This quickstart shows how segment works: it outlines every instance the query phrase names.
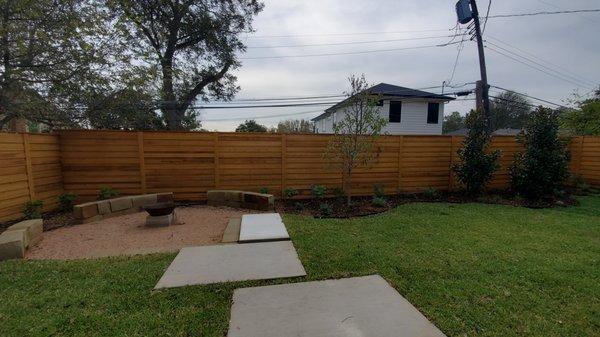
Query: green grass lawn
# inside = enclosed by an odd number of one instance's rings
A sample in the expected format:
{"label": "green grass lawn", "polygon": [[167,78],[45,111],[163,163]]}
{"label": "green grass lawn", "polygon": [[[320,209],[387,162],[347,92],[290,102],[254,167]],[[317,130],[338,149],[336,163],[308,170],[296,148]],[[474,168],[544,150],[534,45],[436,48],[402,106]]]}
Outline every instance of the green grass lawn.
{"label": "green grass lawn", "polygon": [[403,205],[383,215],[347,220],[322,220],[292,215],[285,216],[285,221],[308,275],[305,279],[247,282],[152,291],[153,286],[175,255],[165,254],[68,262],[48,261],[16,261],[0,262],[0,336],[223,336],[227,331],[232,292],[237,287],[346,277],[379,273],[387,280],[448,336],[600,336],[600,197],[583,197],[577,207],[538,210],[505,206],[469,204],[422,203]]}

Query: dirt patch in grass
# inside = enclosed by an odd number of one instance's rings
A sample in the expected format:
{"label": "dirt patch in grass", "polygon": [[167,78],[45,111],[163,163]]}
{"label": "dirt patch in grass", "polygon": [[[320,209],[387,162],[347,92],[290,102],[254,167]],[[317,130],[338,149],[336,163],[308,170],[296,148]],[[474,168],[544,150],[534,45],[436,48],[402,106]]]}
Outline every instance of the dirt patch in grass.
{"label": "dirt patch in grass", "polygon": [[376,205],[373,201],[373,197],[352,197],[352,205],[346,205],[346,198],[299,199],[278,200],[276,208],[279,213],[291,213],[311,216],[321,218],[347,218],[374,215],[385,212],[400,205],[415,202],[477,203],[507,205],[534,208],[545,208],[577,205],[577,201],[570,193],[562,197],[535,201],[526,200],[504,191],[497,191],[477,197],[468,196],[458,192],[451,193],[447,192],[393,195],[385,197],[385,205]]}
{"label": "dirt patch in grass", "polygon": [[[149,228],[144,226],[147,213],[143,212],[100,220],[100,221],[72,226],[65,226],[44,232],[41,241],[26,252],[26,259],[67,259],[94,258],[108,256],[127,255],[175,251],[186,246],[195,246],[215,244],[220,242],[229,219],[243,215],[252,211],[223,207],[214,207],[201,205],[180,207],[176,208],[177,216],[181,224],[159,228]],[[51,223],[58,223],[59,217],[53,217]],[[70,221],[68,217],[64,217],[66,221]]]}

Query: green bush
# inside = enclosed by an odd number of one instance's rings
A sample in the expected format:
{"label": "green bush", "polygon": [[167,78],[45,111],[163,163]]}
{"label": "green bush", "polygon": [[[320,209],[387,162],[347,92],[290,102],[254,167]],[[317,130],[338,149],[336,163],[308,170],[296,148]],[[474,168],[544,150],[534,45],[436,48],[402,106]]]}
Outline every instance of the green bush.
{"label": "green bush", "polygon": [[59,209],[64,212],[69,212],[73,210],[73,204],[77,196],[75,193],[69,192],[68,193],[64,193],[59,195],[58,197],[59,205]]}
{"label": "green bush", "polygon": [[104,200],[114,198],[121,194],[116,190],[110,187],[101,187],[99,192],[98,199],[100,200]]}
{"label": "green bush", "polygon": [[326,187],[322,185],[314,185],[311,190],[311,193],[315,198],[320,199],[324,197],[327,191]]}
{"label": "green bush", "polygon": [[491,137],[487,129],[488,122],[480,110],[476,110],[470,112],[466,118],[466,126],[469,130],[468,134],[464,140],[462,146],[458,151],[461,162],[453,167],[458,179],[464,186],[467,193],[471,195],[481,194],[492,177],[493,174],[499,167],[498,161],[500,156],[500,151],[488,151]]}
{"label": "green bush", "polygon": [[319,213],[321,217],[330,217],[333,212],[332,206],[327,203],[320,203],[319,208]]}
{"label": "green bush", "polygon": [[23,213],[26,219],[38,219],[42,217],[42,213],[43,203],[41,200],[32,200],[25,203],[23,209]]}
{"label": "green bush", "polygon": [[425,198],[430,199],[435,199],[439,198],[439,194],[438,190],[432,187],[428,187],[422,191]]}
{"label": "green bush", "polygon": [[571,176],[571,182],[573,186],[575,189],[576,193],[581,194],[587,194],[593,191],[591,187],[587,182],[584,177],[580,175],[575,174]]}
{"label": "green bush", "polygon": [[540,106],[530,116],[521,134],[517,137],[517,141],[524,147],[524,152],[516,154],[514,163],[510,170],[511,184],[514,190],[527,199],[540,199],[544,197],[557,196],[563,189],[565,183],[569,176],[569,161],[570,157],[565,143],[558,136],[559,125],[557,112]]}
{"label": "green bush", "polygon": [[293,197],[299,195],[299,191],[297,189],[293,188],[285,188],[284,190],[284,194],[285,198],[289,198],[288,199]]}
{"label": "green bush", "polygon": [[372,205],[376,207],[385,207],[387,206],[387,202],[385,198],[375,196],[372,200]]}
{"label": "green bush", "polygon": [[374,196],[378,198],[382,198],[385,199],[386,193],[385,195],[385,190],[384,185],[380,184],[375,184],[374,187]]}
{"label": "green bush", "polygon": [[268,194],[269,191],[267,187],[263,187],[259,189],[259,193],[264,194]]}

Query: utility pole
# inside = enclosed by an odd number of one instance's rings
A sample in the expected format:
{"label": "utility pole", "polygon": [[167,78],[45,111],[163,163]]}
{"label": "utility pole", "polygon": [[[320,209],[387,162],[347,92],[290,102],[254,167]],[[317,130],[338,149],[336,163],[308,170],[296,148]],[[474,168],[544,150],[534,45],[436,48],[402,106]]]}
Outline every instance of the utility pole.
{"label": "utility pole", "polygon": [[489,129],[489,122],[491,118],[490,104],[489,99],[489,87],[487,79],[487,75],[485,61],[484,49],[479,18],[479,13],[477,7],[476,0],[470,0],[472,15],[474,22],[475,33],[477,42],[480,68],[481,79],[476,86],[476,91],[477,107],[483,109],[485,118],[488,124]]}

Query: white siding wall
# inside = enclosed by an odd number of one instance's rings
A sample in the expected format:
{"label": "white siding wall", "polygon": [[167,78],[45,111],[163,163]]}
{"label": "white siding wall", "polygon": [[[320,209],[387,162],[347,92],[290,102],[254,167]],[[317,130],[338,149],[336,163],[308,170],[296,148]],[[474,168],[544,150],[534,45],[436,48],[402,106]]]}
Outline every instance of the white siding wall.
{"label": "white siding wall", "polygon": [[[441,135],[444,112],[444,103],[440,101],[440,108],[437,124],[427,124],[428,101],[402,101],[401,123],[388,123],[381,132],[392,135],[407,134],[418,134]],[[318,133],[333,133],[333,123],[334,117],[331,113],[328,117],[317,121],[316,126]],[[382,117],[389,121],[389,113],[390,101],[386,100],[383,106],[378,108]],[[340,109],[335,112],[335,118],[339,120],[343,112]]]}

